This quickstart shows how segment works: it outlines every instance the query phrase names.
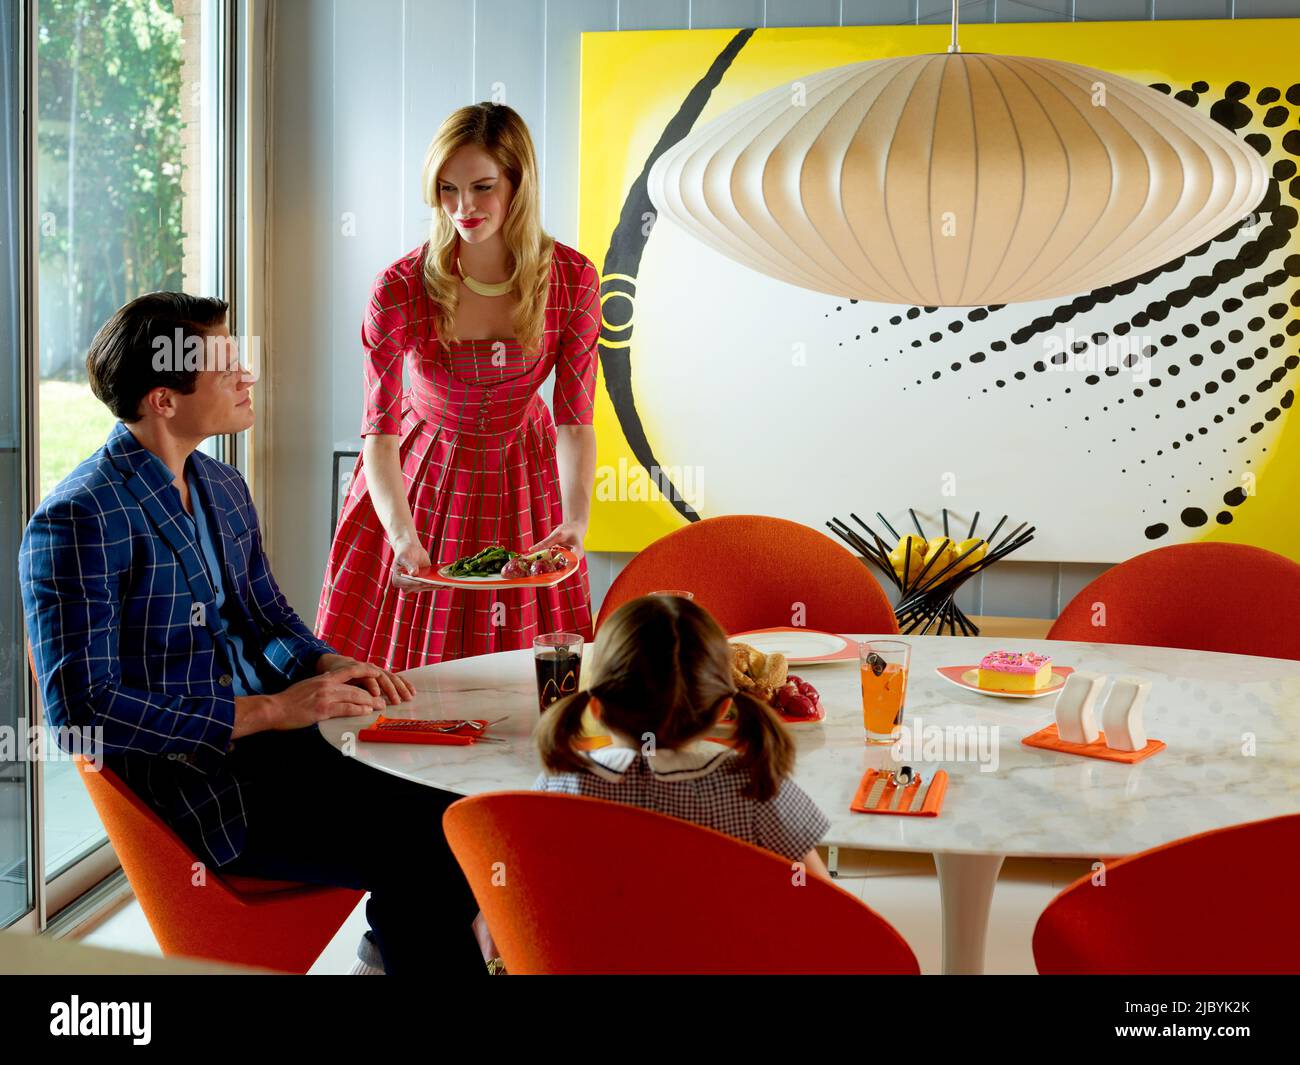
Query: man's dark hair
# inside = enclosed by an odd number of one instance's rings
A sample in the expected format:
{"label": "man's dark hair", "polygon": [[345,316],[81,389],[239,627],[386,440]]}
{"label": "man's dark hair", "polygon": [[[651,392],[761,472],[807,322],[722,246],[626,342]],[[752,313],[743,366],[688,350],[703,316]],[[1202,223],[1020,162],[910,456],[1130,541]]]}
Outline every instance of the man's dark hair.
{"label": "man's dark hair", "polygon": [[[195,342],[201,346],[208,331],[224,322],[229,305],[223,300],[174,292],[154,292],[140,296],[120,308],[102,326],[91,343],[85,362],[93,394],[124,422],[139,421],[141,399],[154,388],[166,387],[188,395],[194,391],[199,368],[181,357]],[[165,351],[167,359],[155,357]]]}

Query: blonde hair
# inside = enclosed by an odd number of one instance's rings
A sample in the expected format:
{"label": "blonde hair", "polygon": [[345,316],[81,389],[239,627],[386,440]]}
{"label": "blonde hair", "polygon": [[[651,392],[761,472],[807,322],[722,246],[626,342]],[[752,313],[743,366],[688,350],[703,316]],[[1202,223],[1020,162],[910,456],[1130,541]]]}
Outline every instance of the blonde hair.
{"label": "blonde hair", "polygon": [[773,708],[732,684],[732,656],[726,635],[709,612],[684,597],[653,595],[626,602],[603,623],[594,648],[589,688],[557,701],[544,712],[536,737],[542,764],[552,772],[583,770],[586,764],[572,745],[582,730],[582,717],[593,695],[601,701],[603,723],[611,730],[635,738],[651,732],[658,747],[676,749],[703,735],[717,720],[725,699],[732,698],[737,714],[734,742],[742,763],[750,773],[744,794],[761,801],[772,798],[794,767],[794,746]]}
{"label": "blonde hair", "polygon": [[541,229],[538,174],[534,147],[527,126],[517,112],[503,104],[483,102],[459,108],[446,118],[427,149],[422,174],[424,201],[434,208],[428,249],[422,267],[425,289],[434,304],[438,337],[445,344],[457,340],[449,325],[455,318],[459,295],[459,277],[455,263],[459,237],[452,222],[441,208],[438,186],[443,165],[462,146],[475,145],[491,156],[512,184],[512,199],[502,228],[513,295],[519,300],[512,315],[515,336],[527,351],[540,349],[543,338],[554,240]]}

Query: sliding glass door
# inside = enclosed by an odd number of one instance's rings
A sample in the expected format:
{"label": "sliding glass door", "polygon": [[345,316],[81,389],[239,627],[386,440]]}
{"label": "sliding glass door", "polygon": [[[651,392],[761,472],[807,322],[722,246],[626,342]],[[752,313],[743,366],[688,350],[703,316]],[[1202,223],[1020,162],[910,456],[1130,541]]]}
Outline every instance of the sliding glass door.
{"label": "sliding glass door", "polygon": [[[39,205],[39,496],[43,497],[80,462],[102,446],[116,419],[91,395],[84,366],[85,353],[98,327],[121,305],[150,290],[182,290],[205,295],[224,295],[224,226],[227,5],[220,0],[38,0],[39,152],[37,178]],[[106,844],[103,830],[73,765],[66,760],[43,765],[44,874],[49,881],[64,878],[50,896],[51,910],[104,874],[107,850],[78,877],[64,876]]]}
{"label": "sliding glass door", "polygon": [[25,454],[23,426],[24,352],[27,346],[23,325],[26,193],[24,80],[26,73],[22,3],[0,4],[0,928],[19,923],[33,926],[34,888],[33,773],[26,756],[27,676],[21,607],[17,579],[18,551],[26,509]]}
{"label": "sliding glass door", "polygon": [[[147,291],[166,289],[231,298],[231,232],[234,3],[219,0],[0,0],[0,334],[0,925],[41,929],[117,868],[117,861],[74,766],[66,757],[33,762],[28,756],[29,723],[41,723],[29,675],[17,572],[19,541],[33,506],[106,440],[115,419],[89,392],[84,357],[97,328],[122,304]],[[210,450],[225,458],[231,441],[218,440]]]}

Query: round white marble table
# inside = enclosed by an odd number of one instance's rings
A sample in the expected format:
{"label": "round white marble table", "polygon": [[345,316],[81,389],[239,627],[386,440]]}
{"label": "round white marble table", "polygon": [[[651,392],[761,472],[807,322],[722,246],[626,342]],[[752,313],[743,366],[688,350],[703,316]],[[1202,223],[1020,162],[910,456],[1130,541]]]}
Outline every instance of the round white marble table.
{"label": "round white marble table", "polygon": [[[798,751],[795,778],[832,820],[823,842],[829,846],[933,853],[942,897],[944,973],[981,973],[989,909],[998,873],[1006,855],[1099,858],[1122,856],[1211,829],[1300,811],[1300,662],[1150,647],[1017,639],[1013,649],[1049,653],[1057,665],[1150,679],[1154,685],[1145,713],[1147,736],[1166,741],[1168,749],[1130,766],[1026,747],[1019,740],[1053,721],[1053,696],[1030,700],[998,699],[958,688],[935,673],[935,666],[977,663],[987,651],[1010,646],[1004,638],[904,637],[913,647],[904,723],[910,731],[921,725],[922,749],[903,759],[929,777],[942,766],[950,778],[942,813],[936,818],[851,814],[848,806],[865,769],[894,762],[890,749],[864,746],[857,661],[795,667],[818,688],[827,712],[824,723],[794,728]],[[339,718],[320,725],[327,740],[376,769],[460,794],[531,788],[540,770],[531,735],[538,718],[530,649],[446,662],[404,673],[418,691],[415,701],[385,711],[389,716],[506,719],[490,730],[507,743],[449,747],[355,742],[355,734],[370,718]],[[950,745],[935,762],[921,757],[945,732],[964,741],[964,758]]]}

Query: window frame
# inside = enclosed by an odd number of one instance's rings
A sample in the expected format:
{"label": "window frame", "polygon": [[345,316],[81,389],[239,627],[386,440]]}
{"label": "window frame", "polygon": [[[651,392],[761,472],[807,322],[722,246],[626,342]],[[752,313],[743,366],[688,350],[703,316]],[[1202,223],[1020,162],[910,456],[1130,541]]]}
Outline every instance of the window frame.
{"label": "window frame", "polygon": [[[19,38],[17,44],[19,109],[18,174],[19,226],[16,235],[18,274],[16,281],[18,296],[18,444],[20,455],[20,520],[25,527],[34,509],[39,480],[35,440],[38,363],[37,334],[36,234],[37,214],[35,172],[37,120],[36,95],[36,0],[18,0]],[[27,762],[26,789],[28,909],[8,928],[36,932],[45,926],[45,886],[43,872],[43,763],[39,760]],[[38,705],[34,678],[27,669],[18,720],[32,723]]]}

